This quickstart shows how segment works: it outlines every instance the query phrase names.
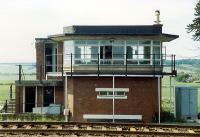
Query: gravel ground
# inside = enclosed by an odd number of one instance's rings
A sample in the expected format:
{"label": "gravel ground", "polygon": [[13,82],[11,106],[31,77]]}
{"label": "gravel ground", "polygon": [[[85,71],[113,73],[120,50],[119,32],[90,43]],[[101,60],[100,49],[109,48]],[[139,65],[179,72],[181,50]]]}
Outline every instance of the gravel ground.
{"label": "gravel ground", "polygon": [[[94,136],[88,135],[80,136],[82,135],[26,135],[26,134],[12,135],[8,134],[4,135],[0,134],[0,137],[102,137],[102,136],[97,136],[99,135],[95,136],[94,134]],[[122,135],[117,137],[159,137],[159,136],[157,136],[151,135],[153,136],[145,135],[136,135],[124,136]],[[104,137],[115,137],[117,136],[110,136],[107,135],[103,136]],[[161,136],[162,137],[173,137],[171,136]],[[178,137],[177,135],[176,137]]]}

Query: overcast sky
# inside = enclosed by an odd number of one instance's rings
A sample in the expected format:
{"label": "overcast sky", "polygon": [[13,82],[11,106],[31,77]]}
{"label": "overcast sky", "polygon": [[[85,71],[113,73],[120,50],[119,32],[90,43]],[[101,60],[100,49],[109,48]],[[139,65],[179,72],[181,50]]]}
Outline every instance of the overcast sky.
{"label": "overcast sky", "polygon": [[179,57],[192,57],[200,55],[200,50],[196,51],[196,46],[200,44],[200,42],[194,42],[191,38],[191,34],[186,33],[186,29],[187,24],[191,23],[194,16],[194,8],[197,0],[0,0],[0,38],[1,42],[0,47],[0,62],[4,62],[35,61],[35,45],[34,47],[35,38],[43,38],[53,34],[61,34],[64,26],[75,25],[152,25],[155,19],[154,10],[160,10],[161,14],[161,19],[163,26],[163,32],[165,33],[176,34],[180,36],[179,39],[164,44],[167,48],[167,52],[170,54],[175,54]]}

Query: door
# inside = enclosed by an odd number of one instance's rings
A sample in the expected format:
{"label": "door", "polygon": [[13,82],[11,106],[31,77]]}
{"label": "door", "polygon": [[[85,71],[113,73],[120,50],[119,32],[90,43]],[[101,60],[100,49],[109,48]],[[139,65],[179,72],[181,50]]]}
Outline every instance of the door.
{"label": "door", "polygon": [[197,96],[197,90],[196,90],[192,88],[190,89],[189,90],[189,94],[190,92],[189,97],[189,114],[190,116],[195,118],[196,117],[198,112],[197,113],[198,108],[197,110],[198,103],[197,102],[197,98],[198,94]]}
{"label": "door", "polygon": [[102,64],[111,64],[112,58],[112,46],[101,46],[100,49],[100,59]]}
{"label": "door", "polygon": [[49,106],[50,104],[54,104],[54,87],[50,86],[48,87],[44,87],[43,94],[43,106]]}
{"label": "door", "polygon": [[25,112],[32,112],[32,110],[35,106],[35,98],[36,96],[35,95],[36,91],[35,93],[36,87],[25,87]]}

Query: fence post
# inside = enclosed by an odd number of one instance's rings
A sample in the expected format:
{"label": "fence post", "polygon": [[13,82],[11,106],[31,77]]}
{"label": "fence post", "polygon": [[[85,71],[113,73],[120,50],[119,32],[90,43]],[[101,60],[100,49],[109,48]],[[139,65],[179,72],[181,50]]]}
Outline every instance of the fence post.
{"label": "fence post", "polygon": [[72,75],[72,52],[71,54],[71,77]]}
{"label": "fence post", "polygon": [[12,99],[12,83],[10,86],[10,99]]}
{"label": "fence post", "polygon": [[63,56],[64,58],[63,54],[61,54],[62,58],[62,65],[61,63],[62,66],[61,67],[62,71],[61,69],[62,73],[62,78],[64,73],[63,70],[63,66],[64,62],[63,59],[64,61]]}
{"label": "fence post", "polygon": [[127,52],[125,58],[126,56],[125,64],[126,62],[126,77],[127,75]]}
{"label": "fence post", "polygon": [[99,69],[99,62],[100,64],[99,59],[99,52],[98,55],[98,77],[100,72]]}
{"label": "fence post", "polygon": [[19,65],[19,83],[21,83],[22,73],[21,74],[22,69],[22,65]]}
{"label": "fence post", "polygon": [[7,113],[7,101],[6,99],[5,106],[5,113]]}
{"label": "fence post", "polygon": [[173,73],[173,53],[171,56],[171,73]]}
{"label": "fence post", "polygon": [[174,56],[174,72],[176,68],[175,69],[176,64],[175,55]]}

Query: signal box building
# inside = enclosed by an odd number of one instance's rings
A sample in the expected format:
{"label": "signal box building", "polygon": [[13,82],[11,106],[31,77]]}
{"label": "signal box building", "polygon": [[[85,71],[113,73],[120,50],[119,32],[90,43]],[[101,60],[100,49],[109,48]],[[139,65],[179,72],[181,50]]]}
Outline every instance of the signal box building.
{"label": "signal box building", "polygon": [[156,113],[160,113],[161,99],[161,80],[164,75],[176,76],[175,63],[175,56],[171,54],[168,60],[163,44],[178,38],[179,36],[163,33],[161,24],[154,25],[108,26],[74,26],[64,27],[63,34],[47,36],[49,38],[37,38],[35,43],[36,51],[37,80],[33,81],[26,81],[19,79],[16,83],[16,113],[22,113],[33,112],[33,109],[39,107],[47,107],[52,104],[57,104],[61,105],[63,110],[67,112],[69,121],[113,121],[131,121],[140,120],[146,122],[151,122]]}

